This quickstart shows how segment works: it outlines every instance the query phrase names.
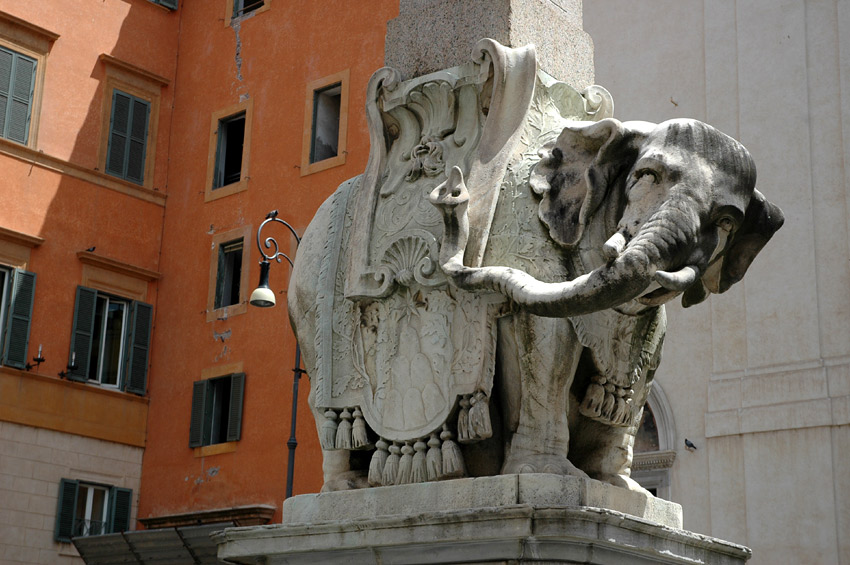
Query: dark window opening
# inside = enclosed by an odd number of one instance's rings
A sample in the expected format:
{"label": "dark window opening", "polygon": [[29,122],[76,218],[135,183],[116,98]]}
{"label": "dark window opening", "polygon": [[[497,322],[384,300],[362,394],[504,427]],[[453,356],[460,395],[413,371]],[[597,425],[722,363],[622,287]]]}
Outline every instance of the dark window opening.
{"label": "dark window opening", "polygon": [[239,239],[224,243],[219,246],[217,280],[214,308],[217,309],[240,303],[240,287],[242,264],[243,240]]}
{"label": "dark window opening", "polygon": [[189,445],[193,448],[240,440],[245,377],[244,372],[194,382],[193,387]]}
{"label": "dark window opening", "polygon": [[655,418],[648,403],[644,408],[642,419],[635,440],[633,451],[636,453],[640,453],[656,451],[660,449],[659,435]]}
{"label": "dark window opening", "polygon": [[341,82],[313,92],[313,122],[310,155],[310,163],[314,163],[338,156],[339,129],[341,101]]}
{"label": "dark window opening", "polygon": [[233,18],[235,18],[252,12],[260,8],[264,5],[264,0],[234,0]]}
{"label": "dark window opening", "polygon": [[216,169],[213,184],[213,189],[222,187],[239,181],[241,177],[243,149],[245,130],[245,112],[219,121],[216,160]]}

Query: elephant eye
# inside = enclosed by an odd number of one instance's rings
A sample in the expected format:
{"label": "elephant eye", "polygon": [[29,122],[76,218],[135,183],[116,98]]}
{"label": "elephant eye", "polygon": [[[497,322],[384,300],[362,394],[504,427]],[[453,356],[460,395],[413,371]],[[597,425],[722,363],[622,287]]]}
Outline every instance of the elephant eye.
{"label": "elephant eye", "polygon": [[651,177],[651,181],[656,184],[660,181],[660,177],[657,171],[649,168],[646,168],[635,171],[635,179],[639,180],[647,176]]}
{"label": "elephant eye", "polygon": [[716,222],[717,226],[727,232],[731,232],[734,228],[734,222],[729,216],[725,216],[721,218]]}

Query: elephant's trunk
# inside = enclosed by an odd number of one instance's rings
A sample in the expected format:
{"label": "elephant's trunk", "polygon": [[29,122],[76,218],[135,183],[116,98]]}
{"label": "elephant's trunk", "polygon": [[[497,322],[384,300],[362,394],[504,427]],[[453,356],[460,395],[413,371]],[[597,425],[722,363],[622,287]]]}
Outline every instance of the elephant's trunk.
{"label": "elephant's trunk", "polygon": [[445,230],[440,255],[440,263],[444,271],[458,287],[468,290],[494,290],[500,292],[531,313],[549,317],[561,317],[585,314],[614,307],[638,297],[652,285],[657,271],[665,269],[676,260],[693,241],[690,219],[689,214],[670,206],[656,212],[640,231],[613,260],[589,273],[566,282],[556,283],[545,283],[520,270],[507,267],[491,267],[471,268],[463,265],[463,256],[468,235],[468,222],[466,215],[468,196],[460,170],[454,167],[446,182],[432,192],[430,199],[443,213]]}

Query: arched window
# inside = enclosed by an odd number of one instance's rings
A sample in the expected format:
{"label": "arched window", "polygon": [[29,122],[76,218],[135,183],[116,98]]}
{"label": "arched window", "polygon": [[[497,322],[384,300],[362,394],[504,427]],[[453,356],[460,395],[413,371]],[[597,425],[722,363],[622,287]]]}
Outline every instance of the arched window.
{"label": "arched window", "polygon": [[660,498],[670,499],[670,470],[675,460],[675,428],[669,404],[658,382],[654,382],[643,413],[643,417],[635,439],[631,477],[642,486]]}

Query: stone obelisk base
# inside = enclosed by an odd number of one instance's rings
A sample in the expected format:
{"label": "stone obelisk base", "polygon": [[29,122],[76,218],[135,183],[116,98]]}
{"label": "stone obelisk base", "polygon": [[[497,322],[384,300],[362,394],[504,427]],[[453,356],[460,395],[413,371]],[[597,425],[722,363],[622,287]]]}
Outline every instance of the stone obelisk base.
{"label": "stone obelisk base", "polygon": [[751,556],[749,548],[681,530],[681,506],[588,479],[547,475],[511,475],[298,496],[285,501],[283,524],[229,529],[213,536],[219,544],[219,557],[233,563],[295,564],[302,563],[345,564],[504,563],[647,564],[742,564]]}

